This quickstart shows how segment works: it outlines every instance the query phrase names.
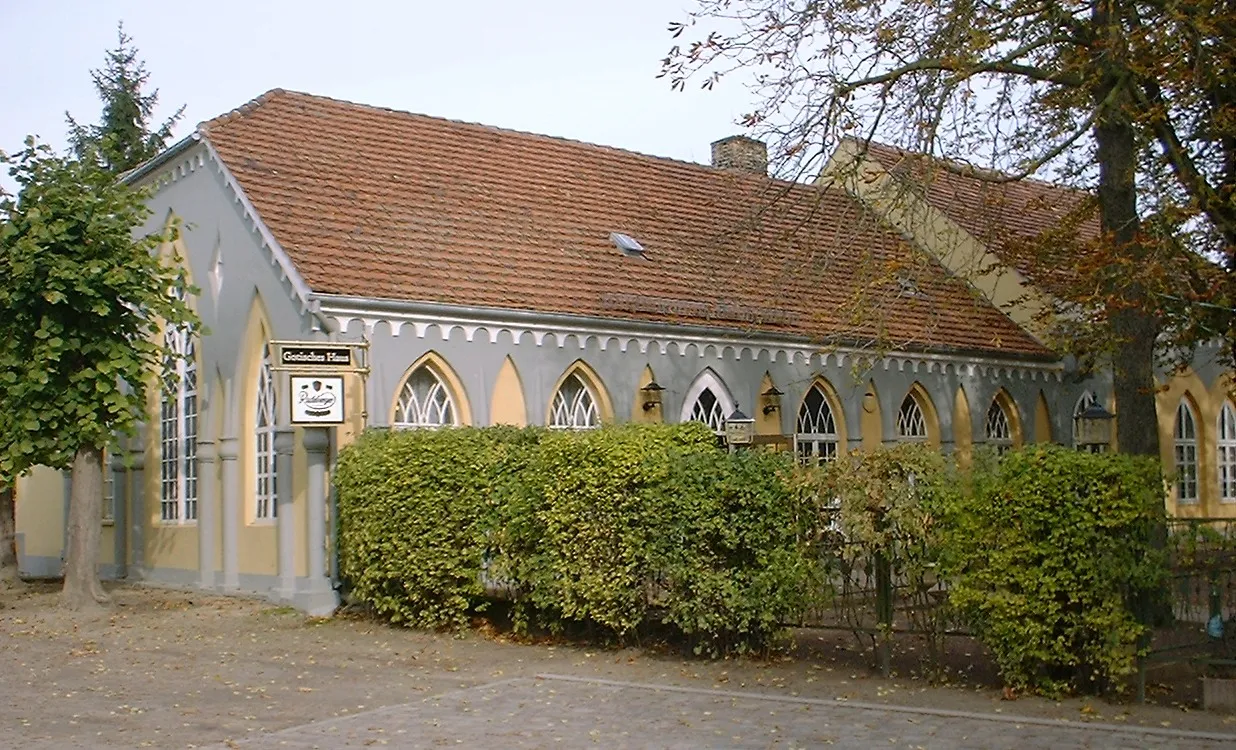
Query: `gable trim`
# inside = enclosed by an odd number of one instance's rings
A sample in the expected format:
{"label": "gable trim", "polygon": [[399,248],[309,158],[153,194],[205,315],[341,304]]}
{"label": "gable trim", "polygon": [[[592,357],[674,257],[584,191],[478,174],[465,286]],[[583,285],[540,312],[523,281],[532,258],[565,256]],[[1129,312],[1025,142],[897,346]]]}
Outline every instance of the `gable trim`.
{"label": "gable trim", "polygon": [[311,290],[284,249],[264,222],[238,182],[207,137],[201,136],[201,140],[205,147],[210,160],[214,163],[225,183],[242,207],[245,219],[252,223],[252,228],[261,238],[261,249],[270,253],[272,264],[278,266],[283,278],[287,280],[291,286],[295,299],[301,303],[302,314],[311,310]]}
{"label": "gable trim", "polygon": [[837,186],[881,217],[905,239],[937,260],[949,274],[966,284],[1040,344],[1045,341],[1035,316],[1051,307],[1050,297],[1026,278],[1019,270],[1003,261],[987,245],[971,234],[949,214],[933,205],[924,197],[915,193],[913,180],[896,175],[858,140],[848,138],[843,140],[833,152],[821,173],[818,184]]}
{"label": "gable trim", "polygon": [[[199,129],[146,162],[121,176],[121,180],[128,185],[137,185],[145,180],[157,193],[166,186],[206,165],[207,160],[213,164],[235,201],[240,203],[244,220],[258,237],[261,250],[268,253],[270,262],[279,269],[281,281],[287,281],[291,288],[291,297],[300,303],[302,314],[313,313],[325,329],[326,321],[317,312],[311,298],[312,292],[288,255],[264,221],[205,133]],[[199,143],[206,153],[192,156],[183,164],[173,165],[168,172],[158,175],[161,169]]]}

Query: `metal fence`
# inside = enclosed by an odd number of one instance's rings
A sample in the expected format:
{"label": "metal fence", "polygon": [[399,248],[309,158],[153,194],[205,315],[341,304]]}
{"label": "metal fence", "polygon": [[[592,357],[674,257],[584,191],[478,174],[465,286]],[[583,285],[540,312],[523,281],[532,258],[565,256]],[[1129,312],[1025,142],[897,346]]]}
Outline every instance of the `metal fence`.
{"label": "metal fence", "polygon": [[[965,623],[948,603],[948,581],[935,575],[929,552],[907,541],[894,540],[884,554],[869,554],[846,539],[834,525],[819,543],[820,560],[826,584],[835,592],[828,603],[806,614],[798,626],[848,630],[874,651],[876,664],[885,675],[890,671],[893,642],[902,635],[923,638],[927,646],[925,667],[938,666],[945,637],[970,634]],[[1149,651],[1139,662],[1137,696],[1144,701],[1148,673],[1162,665],[1188,662],[1201,670],[1236,669],[1236,519],[1168,519],[1166,541],[1170,576],[1164,604],[1169,611],[1139,613],[1154,626],[1144,645]]]}
{"label": "metal fence", "polygon": [[826,530],[817,547],[825,584],[833,592],[827,602],[804,616],[801,627],[849,630],[865,645],[873,649],[877,666],[886,677],[890,674],[893,642],[898,636],[916,636],[926,641],[925,667],[934,668],[940,664],[943,639],[949,635],[969,635],[948,602],[947,581],[937,575],[935,567],[930,561],[931,552],[914,540],[893,538],[883,551],[872,554],[865,546],[851,542],[840,532],[839,524],[826,524]]}
{"label": "metal fence", "polygon": [[1137,691],[1139,700],[1144,700],[1149,672],[1167,664],[1187,662],[1205,672],[1236,667],[1236,519],[1200,518],[1172,518],[1167,521],[1166,547],[1170,575],[1167,601],[1171,612],[1157,618],[1153,612],[1143,613],[1156,626],[1146,645],[1148,652],[1139,662]]}

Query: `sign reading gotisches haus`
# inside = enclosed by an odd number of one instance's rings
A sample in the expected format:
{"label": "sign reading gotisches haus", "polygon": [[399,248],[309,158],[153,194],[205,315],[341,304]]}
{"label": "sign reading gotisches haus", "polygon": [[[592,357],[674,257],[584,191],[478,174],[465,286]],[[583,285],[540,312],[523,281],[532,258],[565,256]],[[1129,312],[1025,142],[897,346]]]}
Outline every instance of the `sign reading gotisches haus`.
{"label": "sign reading gotisches haus", "polygon": [[350,347],[340,346],[301,346],[281,346],[279,360],[281,366],[313,366],[336,367],[348,367],[352,365],[352,355]]}

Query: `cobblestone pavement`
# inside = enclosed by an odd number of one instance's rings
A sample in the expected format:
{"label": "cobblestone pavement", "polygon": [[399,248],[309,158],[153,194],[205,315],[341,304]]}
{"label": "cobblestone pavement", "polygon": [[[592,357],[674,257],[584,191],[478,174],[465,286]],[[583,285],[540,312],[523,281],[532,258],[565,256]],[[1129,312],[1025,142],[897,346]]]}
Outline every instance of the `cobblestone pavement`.
{"label": "cobblestone pavement", "polygon": [[349,717],[305,725],[226,745],[247,750],[374,747],[415,748],[458,746],[472,748],[534,748],[557,747],[640,748],[969,748],[1022,750],[1084,748],[1168,748],[1179,749],[1236,747],[1236,736],[1039,719],[772,696],[749,693],[672,687],[540,674],[536,679],[519,678],[437,695],[417,703],[393,706]]}

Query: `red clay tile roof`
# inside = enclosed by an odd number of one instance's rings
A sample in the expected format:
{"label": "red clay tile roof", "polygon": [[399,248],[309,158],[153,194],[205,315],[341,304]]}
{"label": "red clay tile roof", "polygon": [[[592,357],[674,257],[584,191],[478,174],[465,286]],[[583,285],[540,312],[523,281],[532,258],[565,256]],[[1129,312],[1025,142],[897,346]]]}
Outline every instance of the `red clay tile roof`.
{"label": "red clay tile roof", "polygon": [[[876,142],[869,142],[867,154],[890,172],[917,182],[929,204],[946,215],[982,243],[1005,263],[1022,273],[1029,282],[1050,293],[1058,293],[1076,279],[1065,248],[1061,248],[1063,257],[1029,248],[1030,241],[1055,227],[1073,211],[1086,212],[1089,195],[1085,192],[1031,178],[1008,182],[994,182],[966,173],[974,171],[970,168]],[[1079,223],[1079,233],[1084,241],[1099,235],[1098,215],[1091,212]]]}
{"label": "red clay tile roof", "polygon": [[[312,290],[319,293],[706,325],[802,335],[839,344],[874,340],[901,347],[1049,358],[1048,352],[1013,322],[907,243],[844,193],[570,141],[365,106],[276,89],[235,111],[200,126]],[[626,233],[644,245],[647,259],[621,255],[610,240],[610,232]],[[896,279],[912,272],[919,294],[906,295]]]}

